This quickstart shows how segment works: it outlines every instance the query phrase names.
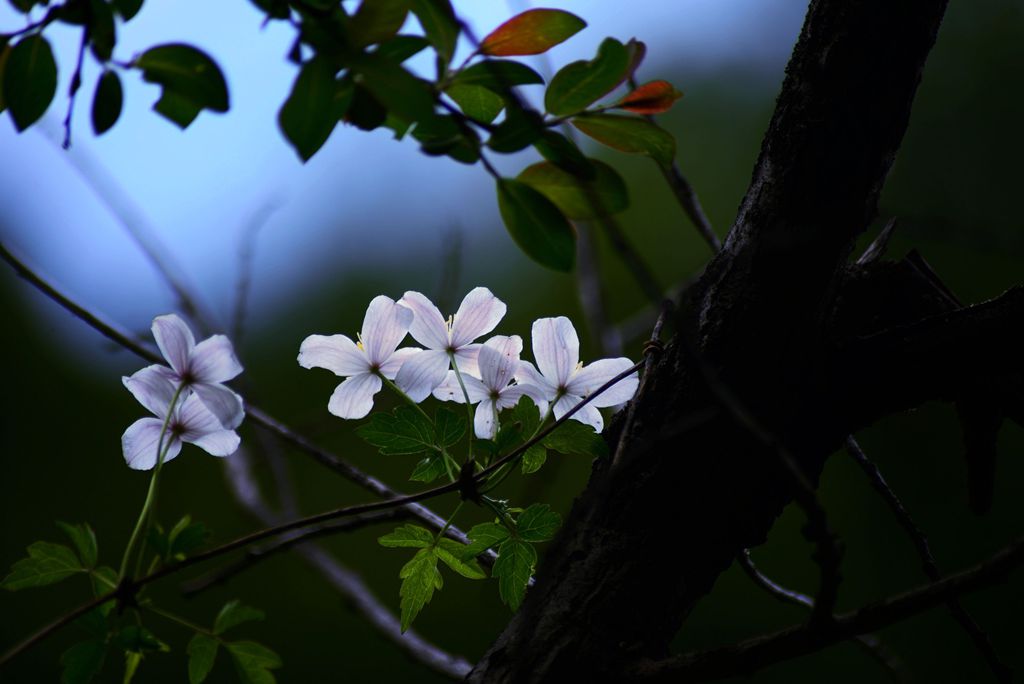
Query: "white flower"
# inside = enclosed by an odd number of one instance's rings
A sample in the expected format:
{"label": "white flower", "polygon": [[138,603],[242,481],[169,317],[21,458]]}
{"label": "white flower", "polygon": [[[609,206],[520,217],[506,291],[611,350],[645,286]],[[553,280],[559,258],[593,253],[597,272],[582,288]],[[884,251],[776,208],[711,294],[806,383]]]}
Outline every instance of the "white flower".
{"label": "white flower", "polygon": [[[522,348],[522,339],[518,336],[494,336],[481,346],[478,355],[480,379],[464,374],[462,378],[470,403],[478,403],[475,414],[474,425],[476,437],[483,439],[493,439],[498,431],[497,412],[516,405],[522,396],[529,396],[537,403],[542,415],[547,409],[547,403],[540,389],[528,384],[509,385],[520,362],[519,358]],[[448,371],[444,382],[432,392],[435,397],[442,400],[464,403],[466,398],[453,371]]]}
{"label": "white flower", "polygon": [[241,423],[244,415],[243,401],[240,396],[222,384],[240,374],[243,369],[234,352],[230,341],[225,335],[214,335],[196,344],[192,333],[187,324],[174,314],[157,316],[153,321],[152,332],[159,348],[171,368],[157,365],[148,368],[164,375],[174,387],[180,384],[192,389],[202,402],[217,418],[225,428],[234,429]]}
{"label": "white flower", "polygon": [[396,378],[396,384],[416,402],[420,402],[445,380],[453,355],[462,374],[480,375],[477,359],[481,344],[473,344],[475,339],[492,331],[506,313],[506,305],[486,288],[478,286],[467,294],[456,313],[446,321],[436,306],[423,293],[408,291],[398,303],[412,310],[415,316],[409,331],[410,335],[427,349],[403,365]]}
{"label": "white flower", "polygon": [[[516,373],[517,381],[538,387],[546,400],[554,402],[553,411],[556,420],[611,379],[635,365],[632,361],[624,357],[598,360],[585,367],[579,362],[579,340],[571,321],[565,317],[537,319],[532,326],[532,343],[534,356],[540,371],[529,362],[521,362]],[[574,414],[572,418],[589,425],[599,432],[603,429],[603,419],[597,408],[620,405],[632,398],[639,384],[638,373],[633,373],[606,390]]]}
{"label": "white flower", "polygon": [[[123,454],[129,467],[139,470],[151,469],[156,465],[163,426],[177,388],[160,366],[150,366],[122,379],[123,383],[139,402],[157,417],[139,419],[122,434]],[[183,442],[193,443],[214,456],[228,456],[237,450],[240,440],[236,432],[224,428],[219,420],[206,406],[198,395],[183,388],[172,410],[162,441],[162,449],[166,449],[164,463],[178,456]]]}
{"label": "white flower", "polygon": [[382,388],[381,376],[393,380],[404,362],[421,351],[417,348],[396,349],[409,330],[414,318],[412,310],[381,294],[372,300],[365,315],[358,344],[345,335],[310,335],[301,344],[298,363],[305,368],[325,368],[346,379],[338,386],[329,400],[328,409],[334,415],[348,419],[357,419],[366,416],[372,408],[374,395]]}

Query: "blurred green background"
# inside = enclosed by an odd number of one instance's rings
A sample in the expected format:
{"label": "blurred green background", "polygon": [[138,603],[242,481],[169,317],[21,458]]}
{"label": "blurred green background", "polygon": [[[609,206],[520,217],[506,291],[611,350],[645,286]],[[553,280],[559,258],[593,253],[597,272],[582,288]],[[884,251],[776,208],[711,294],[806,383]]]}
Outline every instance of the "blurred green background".
{"label": "blurred green background", "polygon": [[[890,254],[895,258],[916,247],[963,301],[980,301],[1024,280],[1024,238],[1019,211],[1024,105],[1019,89],[1024,68],[1024,9],[1019,2],[953,0],[927,69],[907,135],[881,202],[881,219],[899,219]],[[0,296],[5,314],[2,341],[9,381],[0,413],[3,476],[0,480],[0,566],[7,568],[33,540],[61,540],[53,521],[88,521],[98,531],[102,561],[116,565],[144,495],[148,476],[124,468],[117,437],[142,412],[119,380],[142,365],[77,321],[71,322],[5,268],[0,269]],[[404,480],[413,464],[408,459],[380,457],[352,436],[351,425],[327,415],[326,402],[336,382],[326,371],[304,371],[293,360],[306,334],[357,331],[368,300],[380,291],[396,297],[409,288],[440,296],[445,251],[399,248],[387,259],[368,258],[319,280],[315,289],[262,316],[258,298],[239,350],[246,368],[246,398],[398,488],[417,488]],[[174,578],[154,587],[153,596],[198,623],[209,624],[224,601],[235,597],[266,610],[268,621],[239,628],[237,636],[260,640],[282,655],[282,682],[439,681],[377,633],[300,558],[288,553],[261,564],[226,586],[185,601]],[[959,570],[992,553],[1024,528],[1024,431],[1012,424],[1003,429],[994,509],[983,518],[968,512],[959,431],[951,406],[935,404],[889,419],[858,437],[929,537],[941,567]],[[652,54],[644,76],[671,78],[687,95],[663,123],[678,136],[681,162],[719,233],[724,233],[744,192],[783,73],[742,63],[704,71]],[[821,496],[846,547],[840,607],[846,610],[924,581],[911,545],[848,456],[837,454],[825,470]],[[472,286],[487,285],[510,305],[497,333],[527,335],[534,317],[567,314],[585,331],[573,277],[554,275],[527,262],[508,242],[492,207],[489,222],[465,227],[454,303]],[[607,154],[629,182],[634,205],[622,218],[627,231],[667,287],[695,274],[709,258],[707,249],[682,217],[653,166],[641,159]],[[761,593],[735,568],[725,574],[676,639],[679,649],[713,646],[800,621],[804,614]],[[480,656],[509,619],[493,582],[472,582],[447,573],[445,586],[414,624],[419,634],[472,661]],[[166,469],[158,517],[166,526],[187,512],[212,527],[215,541],[227,540],[257,526],[229,495],[223,464],[192,446]],[[881,636],[921,682],[987,682],[987,669],[946,611],[938,609],[882,632]],[[322,541],[341,563],[359,572],[381,601],[398,608],[398,569],[409,555],[374,543],[387,526]],[[1024,576],[1018,572],[1007,583],[964,598],[1007,662],[1024,672],[1024,631],[1014,611],[1024,605]],[[0,595],[0,646],[5,648],[89,594],[84,581],[73,580],[53,587]],[[759,673],[753,681],[880,682],[887,675],[857,648],[848,644]],[[813,591],[817,573],[796,512],[789,509],[754,558],[775,580],[795,589]],[[303,514],[369,499],[368,495],[322,470],[302,454],[280,448]],[[506,492],[517,503],[548,501],[564,512],[587,481],[588,462],[552,458],[538,475],[510,480]],[[59,653],[84,636],[69,627],[0,671],[3,682],[57,681]],[[185,682],[184,648],[190,634],[153,616],[145,623],[174,649],[144,661],[137,682]],[[598,240],[612,320],[624,320],[643,308],[643,299],[607,244]],[[222,653],[210,681],[236,680]],[[257,472],[265,482],[272,477],[260,450],[252,446]],[[99,681],[120,681],[121,664],[111,659]],[[464,528],[487,517],[475,511],[459,517]],[[252,425],[242,425],[243,445],[256,445]],[[443,515],[456,505],[450,497],[433,503]],[[588,335],[583,360],[595,359],[597,349]],[[395,189],[400,196],[430,190],[425,186]],[[640,340],[630,340],[626,352],[636,359]],[[266,288],[276,274],[256,272]],[[0,216],[0,235],[10,230]],[[363,224],[368,241],[375,227]]]}

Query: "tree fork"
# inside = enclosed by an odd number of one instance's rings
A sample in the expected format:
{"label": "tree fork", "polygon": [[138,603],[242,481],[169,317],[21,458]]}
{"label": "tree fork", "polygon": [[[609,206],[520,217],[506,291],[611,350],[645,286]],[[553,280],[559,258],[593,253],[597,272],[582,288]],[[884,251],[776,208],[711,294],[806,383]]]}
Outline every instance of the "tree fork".
{"label": "tree fork", "polygon": [[469,676],[471,682],[552,682],[581,677],[594,681],[613,681],[638,658],[661,658],[687,615],[742,549],[760,544],[792,494],[791,484],[772,450],[741,426],[717,399],[692,352],[697,350],[719,379],[798,461],[815,484],[824,462],[849,433],[846,418],[831,412],[827,386],[828,324],[855,239],[874,217],[878,195],[905,131],[916,89],[946,6],[945,0],[816,0],[811,3],[746,196],[724,247],[683,301],[676,327],[689,341],[673,340],[652,368],[628,425],[619,424],[611,436],[621,439],[618,461],[597,463],[588,486],[576,502],[519,612]]}

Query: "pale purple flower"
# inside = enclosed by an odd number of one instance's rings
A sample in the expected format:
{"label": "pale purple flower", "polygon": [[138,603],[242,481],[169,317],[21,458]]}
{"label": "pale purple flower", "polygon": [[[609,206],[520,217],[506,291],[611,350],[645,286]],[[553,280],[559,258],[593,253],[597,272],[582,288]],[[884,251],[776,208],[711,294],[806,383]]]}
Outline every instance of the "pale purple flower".
{"label": "pale purple flower", "polygon": [[396,384],[416,402],[420,402],[444,381],[453,355],[460,373],[479,376],[477,357],[481,346],[473,341],[492,331],[506,313],[506,305],[486,288],[478,286],[466,295],[456,313],[446,321],[437,307],[423,294],[413,291],[406,292],[398,303],[412,310],[415,316],[409,331],[410,335],[426,349],[403,365],[396,378]]}
{"label": "pale purple flower", "polygon": [[[477,404],[474,420],[475,435],[482,439],[494,439],[498,429],[497,412],[515,406],[524,394],[534,400],[542,413],[546,412],[547,405],[542,392],[530,384],[510,384],[519,364],[523,344],[520,336],[494,336],[480,347],[478,355],[480,379],[463,373],[462,378],[470,404]],[[454,371],[448,371],[444,382],[432,392],[435,397],[442,400],[464,403],[466,399]]]}
{"label": "pale purple flower", "polygon": [[[521,362],[515,374],[517,381],[538,387],[547,401],[553,402],[553,415],[558,419],[604,384],[634,365],[630,359],[622,357],[598,360],[584,367],[579,360],[579,340],[571,321],[565,317],[537,319],[532,326],[532,338],[533,354],[540,371],[529,362]],[[638,373],[633,373],[603,392],[574,414],[572,418],[589,425],[599,432],[603,429],[603,418],[597,408],[621,405],[631,399],[639,384]]]}
{"label": "pale purple flower", "polygon": [[366,416],[372,408],[374,395],[382,388],[381,376],[393,380],[404,362],[421,351],[417,348],[396,349],[408,332],[414,317],[412,310],[398,304],[387,296],[379,295],[372,300],[365,315],[358,343],[343,335],[310,335],[301,344],[298,363],[305,368],[324,368],[345,379],[336,389],[329,400],[328,409],[334,415],[348,419],[357,419]]}
{"label": "pale purple flower", "polygon": [[[124,457],[130,468],[145,471],[154,467],[158,458],[158,446],[166,450],[163,461],[170,461],[178,455],[184,442],[192,443],[215,456],[229,456],[237,450],[241,440],[235,431],[224,428],[220,421],[197,395],[188,389],[182,389],[174,406],[170,406],[177,388],[160,366],[150,366],[122,379],[125,386],[141,404],[156,416],[139,419],[122,434],[122,445]],[[163,426],[169,411],[171,416],[164,431]]]}
{"label": "pale purple flower", "polygon": [[240,396],[222,384],[240,374],[243,369],[234,352],[230,341],[225,335],[214,335],[196,344],[192,333],[187,324],[174,314],[157,316],[153,321],[152,332],[159,348],[171,368],[157,365],[148,367],[162,374],[175,386],[182,384],[193,390],[200,400],[217,418],[225,428],[234,429],[241,423],[244,415],[243,401]]}

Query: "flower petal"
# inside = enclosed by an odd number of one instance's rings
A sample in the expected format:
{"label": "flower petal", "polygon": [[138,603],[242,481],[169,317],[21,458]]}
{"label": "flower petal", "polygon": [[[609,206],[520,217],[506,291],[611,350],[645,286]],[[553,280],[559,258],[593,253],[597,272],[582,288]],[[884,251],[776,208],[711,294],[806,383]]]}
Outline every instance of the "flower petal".
{"label": "flower petal", "polygon": [[492,439],[497,435],[498,425],[495,404],[493,400],[487,397],[478,404],[475,412],[474,421],[474,428],[476,437],[483,439]]}
{"label": "flower petal", "polygon": [[207,433],[194,439],[183,437],[184,441],[194,444],[214,456],[224,457],[229,456],[236,452],[240,444],[240,437],[234,430],[220,430],[215,432]]}
{"label": "flower petal", "polygon": [[243,369],[235,354],[231,341],[225,335],[214,335],[195,345],[189,359],[189,369],[193,380],[197,382],[218,383],[228,381],[241,373]]}
{"label": "flower petal", "polygon": [[165,366],[157,365],[152,365],[138,371],[129,377],[122,377],[123,384],[142,405],[152,413],[162,419],[166,417],[168,408],[176,390],[176,377],[173,372]]}
{"label": "flower petal", "polygon": [[370,362],[366,354],[358,348],[354,342],[346,336],[338,334],[330,336],[316,335],[310,335],[302,341],[297,361],[303,368],[323,368],[331,371],[337,375],[344,377],[366,372],[370,367]]}
{"label": "flower petal", "polygon": [[183,375],[187,372],[189,356],[195,346],[194,336],[185,322],[174,313],[155,317],[152,324],[152,332],[161,352],[170,365],[179,375]]}
{"label": "flower petal", "polygon": [[387,296],[379,295],[372,300],[365,315],[361,332],[362,340],[371,364],[379,366],[388,360],[409,330],[414,318],[413,311],[407,307],[399,305]]}
{"label": "flower petal", "polygon": [[522,350],[522,339],[517,335],[511,336],[495,336],[488,340],[480,350],[478,357],[481,379],[487,388],[496,392],[505,388],[512,379],[519,366],[519,356]]}
{"label": "flower petal", "polygon": [[[628,358],[620,357],[611,359],[602,359],[586,366],[571,377],[567,387],[568,393],[586,397],[616,376],[632,367],[634,363]],[[639,382],[638,373],[634,373],[621,380],[593,399],[591,404],[596,407],[605,407],[623,403],[631,399],[637,389]]]}
{"label": "flower petal", "polygon": [[447,352],[441,350],[430,349],[422,351],[403,363],[395,378],[396,385],[401,389],[414,401],[418,403],[430,396],[431,392],[444,381],[449,368],[450,362]]}
{"label": "flower petal", "polygon": [[489,395],[488,389],[476,378],[463,374],[462,378],[466,390],[464,394],[454,371],[448,371],[444,381],[438,387],[433,390],[433,397],[443,401],[453,401],[464,404],[467,394],[471,404],[486,399]]}
{"label": "flower petal", "polygon": [[457,365],[461,372],[479,378],[479,367],[478,360],[479,350],[484,345],[478,344],[470,344],[459,348],[454,352]]}
{"label": "flower petal", "polygon": [[540,372],[558,387],[565,387],[579,360],[579,342],[577,334],[570,320],[564,317],[538,319],[532,326],[532,341],[534,357]]}
{"label": "flower petal", "polygon": [[225,386],[218,383],[197,383],[192,385],[192,389],[209,411],[216,417],[223,428],[231,430],[237,427],[241,423],[244,416],[244,406],[242,397]]}
{"label": "flower petal", "polygon": [[[140,470],[152,469],[156,463],[163,423],[160,419],[147,417],[140,419],[128,427],[122,436],[122,446],[124,457],[128,466],[133,469]],[[168,434],[170,440],[164,460],[166,462],[174,458],[180,452],[181,441]]]}
{"label": "flower petal", "polygon": [[[603,429],[603,418],[599,410],[589,403],[572,415],[570,418],[591,426],[599,433]],[[571,409],[582,401],[583,397],[565,394],[556,403],[553,410],[556,420],[560,418]]]}
{"label": "flower petal", "polygon": [[329,412],[339,417],[347,419],[358,419],[366,416],[372,408],[374,395],[382,388],[382,380],[376,375],[369,373],[363,373],[348,378],[336,388],[329,401],[328,408]]}
{"label": "flower petal", "polygon": [[424,350],[417,347],[407,347],[396,350],[379,368],[380,373],[390,380],[394,380],[403,365]]}
{"label": "flower petal", "polygon": [[469,292],[463,300],[453,319],[451,338],[452,346],[457,349],[470,343],[479,337],[492,331],[504,316],[507,309],[506,305],[486,288],[478,287]]}
{"label": "flower petal", "polygon": [[431,349],[440,350],[446,350],[449,345],[448,327],[442,314],[429,298],[418,292],[408,290],[397,303],[412,310],[415,316],[409,329],[409,334],[418,342]]}
{"label": "flower petal", "polygon": [[514,407],[524,395],[531,398],[537,406],[542,419],[548,411],[548,402],[543,392],[535,386],[527,384],[519,384],[510,386],[502,390],[497,401],[499,410]]}
{"label": "flower petal", "polygon": [[204,400],[197,394],[190,394],[184,401],[180,401],[175,410],[175,416],[172,422],[172,426],[179,429],[185,441],[193,441],[204,435],[225,429],[223,423],[207,406]]}
{"label": "flower petal", "polygon": [[532,363],[525,361],[520,361],[515,374],[515,378],[518,383],[531,385],[539,390],[546,401],[553,401],[558,394],[558,388],[553,382],[540,373]]}

